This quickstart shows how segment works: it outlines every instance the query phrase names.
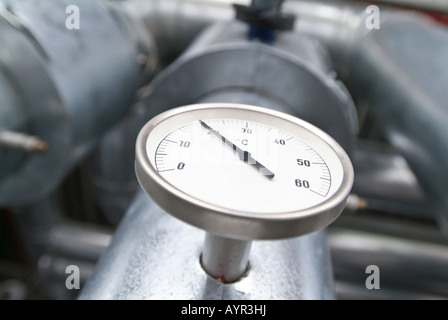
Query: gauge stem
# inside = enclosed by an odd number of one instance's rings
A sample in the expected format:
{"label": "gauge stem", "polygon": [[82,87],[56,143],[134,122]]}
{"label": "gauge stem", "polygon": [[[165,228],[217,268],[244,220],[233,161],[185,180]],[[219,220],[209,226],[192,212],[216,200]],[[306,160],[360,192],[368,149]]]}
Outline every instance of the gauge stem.
{"label": "gauge stem", "polygon": [[245,275],[248,269],[248,260],[252,241],[246,241],[227,238],[206,233],[205,242],[201,258],[202,267],[210,276],[224,283],[231,283],[236,281]]}

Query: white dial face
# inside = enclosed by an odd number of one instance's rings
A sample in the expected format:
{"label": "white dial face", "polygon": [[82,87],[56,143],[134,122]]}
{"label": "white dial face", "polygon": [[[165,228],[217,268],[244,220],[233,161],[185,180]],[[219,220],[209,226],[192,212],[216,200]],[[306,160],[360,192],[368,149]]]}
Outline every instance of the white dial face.
{"label": "white dial face", "polygon": [[302,127],[294,134],[270,125],[268,121],[264,123],[230,118],[196,120],[174,128],[167,126],[159,126],[155,135],[156,139],[147,139],[146,149],[148,158],[155,169],[166,181],[179,190],[195,198],[217,206],[243,212],[264,213],[268,214],[294,212],[310,208],[320,204],[336,193],[343,180],[343,168],[338,156],[331,146],[315,134]]}

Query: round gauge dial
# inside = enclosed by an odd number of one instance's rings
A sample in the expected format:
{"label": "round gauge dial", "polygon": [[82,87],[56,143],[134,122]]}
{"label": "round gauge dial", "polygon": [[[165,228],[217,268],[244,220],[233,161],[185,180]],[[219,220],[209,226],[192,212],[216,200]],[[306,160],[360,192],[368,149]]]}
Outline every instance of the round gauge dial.
{"label": "round gauge dial", "polygon": [[161,114],[150,121],[142,130],[137,142],[137,153],[136,170],[140,183],[150,196],[167,212],[187,222],[219,235],[243,239],[285,238],[311,232],[329,224],[337,217],[342,209],[353,182],[353,171],[348,157],[339,145],[325,133],[310,124],[289,115],[259,107],[230,104],[206,104],[180,107]]}

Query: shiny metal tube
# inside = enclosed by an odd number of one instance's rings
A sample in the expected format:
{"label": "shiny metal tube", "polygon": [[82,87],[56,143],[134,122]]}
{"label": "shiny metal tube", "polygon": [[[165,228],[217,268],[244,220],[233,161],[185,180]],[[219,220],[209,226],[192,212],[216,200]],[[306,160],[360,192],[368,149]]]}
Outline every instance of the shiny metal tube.
{"label": "shiny metal tube", "polygon": [[436,12],[444,13],[448,13],[448,3],[444,1],[438,0],[374,0],[374,2],[381,4],[394,5],[412,8],[431,11]]}
{"label": "shiny metal tube", "polygon": [[205,271],[213,278],[224,283],[232,283],[243,277],[248,268],[250,250],[252,243],[251,241],[245,241],[226,238],[206,233],[204,244],[204,248],[201,257],[201,264]]}
{"label": "shiny metal tube", "polygon": [[90,226],[86,224],[71,222],[64,222],[54,226],[48,234],[48,240],[46,244],[46,249],[47,253],[56,254],[60,256],[67,257],[84,261],[96,262],[110,243],[112,238],[112,229]]}
{"label": "shiny metal tube", "polygon": [[356,100],[367,105],[377,122],[379,129],[389,143],[404,156],[424,189],[436,206],[435,218],[439,220],[441,225],[448,229],[448,176],[442,173],[448,172],[448,157],[447,129],[448,115],[446,104],[448,92],[443,85],[448,82],[448,69],[444,66],[448,49],[448,30],[425,15],[381,8],[380,29],[368,30],[365,23],[367,16],[364,5],[354,5],[350,2],[340,1],[291,1],[284,6],[301,17],[296,26],[296,31],[312,35],[327,45],[333,58],[336,70]]}
{"label": "shiny metal tube", "polygon": [[201,267],[200,256],[203,251],[204,232],[186,224],[170,216],[153,203],[144,192],[140,191],[122,221],[115,234],[113,241],[100,260],[93,275],[86,284],[81,292],[80,299],[94,300],[113,299],[160,299],[215,300],[226,299],[246,300],[269,299],[334,299],[332,270],[326,240],[326,234],[323,230],[295,239],[276,241],[253,241],[250,257],[250,272],[238,282],[225,284],[210,277]]}
{"label": "shiny metal tube", "polygon": [[165,66],[177,58],[191,43],[198,34],[206,27],[215,22],[232,20],[234,17],[234,11],[230,3],[206,1],[162,0],[152,0],[148,1],[136,0],[128,0],[121,4],[124,11],[135,20],[140,20],[152,34],[156,42],[161,64]]}
{"label": "shiny metal tube", "polygon": [[33,277],[33,281],[41,283],[36,290],[36,294],[57,299],[76,299],[76,293],[66,289],[64,284],[67,277],[66,268],[71,265],[79,266],[81,281],[84,282],[93,272],[94,267],[98,260],[110,243],[112,238],[112,230],[105,227],[72,221],[64,218],[57,198],[53,197],[30,206],[14,208],[13,220],[21,238],[15,245],[19,247],[25,263],[29,268],[23,278]]}
{"label": "shiny metal tube", "polygon": [[21,150],[22,151],[30,153],[44,153],[48,151],[48,144],[37,137],[32,136],[28,135],[18,132],[5,130],[6,131],[0,131],[0,148]]}
{"label": "shiny metal tube", "polygon": [[8,76],[4,72],[0,72],[0,87],[2,99],[0,110],[0,132],[4,130],[25,130],[24,126],[26,121],[19,95],[15,91],[13,86]]}
{"label": "shiny metal tube", "polygon": [[100,256],[110,243],[113,231],[105,227],[94,226],[82,223],[79,223],[64,219],[61,211],[61,207],[54,196],[29,206],[15,208],[15,219],[18,224],[23,237],[24,245],[32,264],[43,254],[58,255],[62,257],[68,257],[85,261],[95,262]]}
{"label": "shiny metal tube", "polygon": [[[63,0],[59,1],[1,0],[0,5],[0,36],[2,48],[0,55],[0,92],[4,92],[0,116],[7,116],[0,121],[0,128],[36,136],[49,144],[49,150],[46,154],[33,156],[7,153],[0,160],[0,206],[18,206],[27,205],[43,199],[56,189],[67,173],[85,157],[102,136],[124,117],[134,102],[138,90],[154,70],[158,58],[149,33],[111,3],[101,0]],[[82,18],[80,29],[72,30],[66,27],[66,8],[74,4],[79,8]]]}
{"label": "shiny metal tube", "polygon": [[[248,26],[239,22],[217,23],[205,30],[188,49],[185,53],[161,73],[157,77],[144,91],[142,102],[147,109],[145,116],[147,121],[157,114],[173,107],[206,101],[211,102],[229,102],[248,103],[250,98],[254,103],[258,100],[263,101],[263,106],[281,109],[315,125],[329,134],[348,152],[352,149],[357,128],[356,110],[351,99],[344,86],[335,78],[326,51],[318,42],[306,36],[300,37],[293,33],[285,33],[278,37],[274,46],[247,39]],[[245,99],[237,102],[236,97]],[[214,100],[219,98],[231,101]]]}
{"label": "shiny metal tube", "polygon": [[91,156],[89,164],[91,173],[89,177],[95,189],[95,199],[96,203],[111,224],[117,226],[133,199],[138,189],[139,185],[135,175],[134,165],[135,159],[133,155],[135,151],[135,145],[129,142],[136,141],[138,133],[143,124],[140,119],[140,115],[134,107],[128,116],[117,126],[104,137]]}
{"label": "shiny metal tube", "polygon": [[[16,131],[26,132],[27,128],[26,123],[26,116],[23,111],[23,107],[18,94],[14,91],[13,86],[10,82],[7,75],[0,71],[0,96],[3,98],[0,106],[0,133],[7,131]],[[19,167],[25,156],[24,154],[1,145],[0,142],[0,181],[12,171]]]}
{"label": "shiny metal tube", "polygon": [[322,42],[328,49],[339,77],[343,77],[350,69],[347,55],[359,45],[358,40],[369,31],[363,26],[367,16],[365,12],[367,5],[351,1],[331,0],[321,0],[317,1],[305,0],[299,1],[286,1],[284,5],[286,11],[293,13],[299,17],[296,22],[294,27],[296,32],[300,34],[306,34],[315,38]]}
{"label": "shiny metal tube", "polygon": [[[445,299],[448,294],[448,249],[445,241],[441,242],[429,241],[430,233],[425,228],[424,238],[420,239],[412,235],[379,235],[373,230],[354,230],[350,228],[339,227],[330,229],[329,240],[334,268],[335,276],[338,280],[336,288],[340,299],[428,299],[441,298]],[[378,266],[380,273],[380,290],[366,290],[365,283],[367,276],[366,269],[369,265]],[[413,230],[407,226],[401,226],[401,230]],[[391,229],[391,222],[383,230]],[[416,226],[417,230],[422,226]]]}

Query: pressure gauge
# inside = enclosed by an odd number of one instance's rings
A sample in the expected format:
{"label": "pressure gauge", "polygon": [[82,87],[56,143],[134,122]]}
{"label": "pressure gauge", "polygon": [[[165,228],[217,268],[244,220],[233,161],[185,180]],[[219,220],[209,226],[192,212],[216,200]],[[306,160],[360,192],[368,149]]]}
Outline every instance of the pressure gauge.
{"label": "pressure gauge", "polygon": [[299,236],[325,227],[335,220],[342,210],[353,183],[353,170],[349,158],[342,148],[328,135],[311,124],[290,115],[268,109],[248,105],[215,103],[184,106],[167,111],[150,120],[142,129],[137,140],[136,153],[136,173],[141,186],[155,202],[167,212],[183,221],[205,230],[210,234],[228,239],[247,241],[257,239],[279,239]]}

